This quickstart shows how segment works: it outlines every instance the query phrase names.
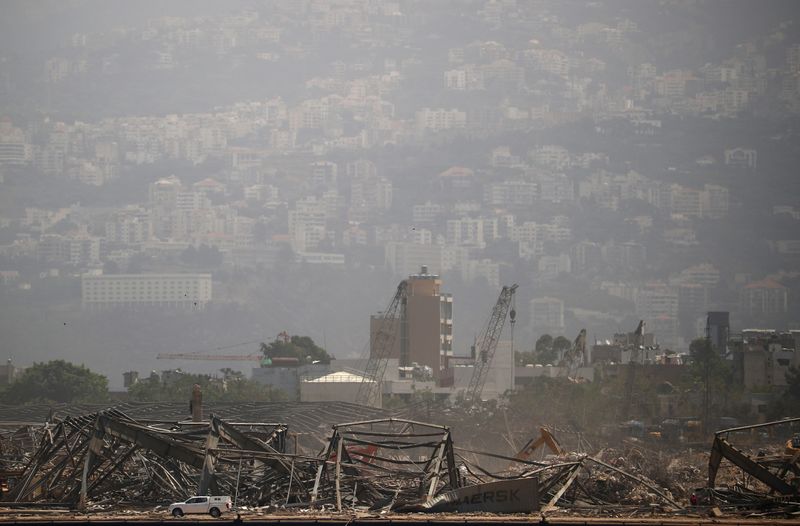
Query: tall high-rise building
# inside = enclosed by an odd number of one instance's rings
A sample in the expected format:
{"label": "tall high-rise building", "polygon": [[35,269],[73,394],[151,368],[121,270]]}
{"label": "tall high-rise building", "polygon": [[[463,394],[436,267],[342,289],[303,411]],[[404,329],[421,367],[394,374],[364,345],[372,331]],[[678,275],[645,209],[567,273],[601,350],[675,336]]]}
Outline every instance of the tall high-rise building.
{"label": "tall high-rise building", "polygon": [[403,306],[399,309],[398,318],[384,322],[381,314],[371,317],[370,330],[371,353],[375,353],[376,336],[382,325],[389,331],[394,331],[395,337],[387,358],[398,358],[401,366],[408,366],[414,363],[432,368],[435,379],[439,377],[440,372],[446,365],[447,356],[452,356],[453,352],[452,340],[453,330],[452,306],[453,302],[451,294],[440,292],[442,281],[438,275],[429,274],[426,266],[422,266],[420,274],[410,275],[406,281],[406,294]]}

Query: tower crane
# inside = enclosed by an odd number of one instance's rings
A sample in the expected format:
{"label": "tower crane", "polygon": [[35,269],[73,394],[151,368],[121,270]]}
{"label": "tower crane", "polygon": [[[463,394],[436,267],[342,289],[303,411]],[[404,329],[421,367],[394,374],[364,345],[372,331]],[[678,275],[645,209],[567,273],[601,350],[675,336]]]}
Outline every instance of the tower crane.
{"label": "tower crane", "polygon": [[645,328],[645,321],[641,319],[634,333],[634,339],[631,351],[630,359],[626,374],[622,417],[623,421],[628,419],[629,414],[635,379],[636,368],[640,359],[640,351],[643,343],[643,339]]}
{"label": "tower crane", "polygon": [[473,373],[466,394],[465,400],[469,407],[480,401],[482,392],[497,346],[507,316],[509,317],[513,335],[513,327],[515,323],[516,312],[512,305],[514,295],[518,285],[514,283],[511,287],[504,285],[478,342]]}
{"label": "tower crane", "polygon": [[387,364],[387,359],[390,354],[397,336],[398,329],[404,331],[405,310],[407,303],[407,281],[403,280],[399,284],[394,295],[386,309],[382,312],[377,330],[372,343],[368,360],[365,369],[363,377],[358,389],[355,402],[362,405],[377,406],[380,400],[380,391]]}

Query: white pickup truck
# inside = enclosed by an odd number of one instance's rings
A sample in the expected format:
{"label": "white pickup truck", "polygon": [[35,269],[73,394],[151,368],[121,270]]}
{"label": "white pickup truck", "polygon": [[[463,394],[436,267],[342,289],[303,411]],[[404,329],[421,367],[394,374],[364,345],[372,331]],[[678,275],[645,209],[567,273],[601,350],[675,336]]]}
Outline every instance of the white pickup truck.
{"label": "white pickup truck", "polygon": [[218,517],[224,512],[230,511],[232,504],[232,500],[230,496],[195,496],[188,499],[184,502],[171,503],[168,510],[174,517],[179,517],[185,514],[203,514],[207,513],[214,517]]}

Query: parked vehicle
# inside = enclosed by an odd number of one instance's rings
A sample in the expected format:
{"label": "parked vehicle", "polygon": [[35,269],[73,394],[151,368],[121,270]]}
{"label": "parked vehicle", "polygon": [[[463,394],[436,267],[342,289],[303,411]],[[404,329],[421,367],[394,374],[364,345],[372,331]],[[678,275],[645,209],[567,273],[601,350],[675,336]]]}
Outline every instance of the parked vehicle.
{"label": "parked vehicle", "polygon": [[171,504],[168,509],[169,513],[176,517],[182,516],[185,514],[202,514],[207,513],[214,517],[219,517],[221,513],[230,511],[232,506],[232,500],[230,496],[195,496],[188,499],[184,502],[179,502]]}

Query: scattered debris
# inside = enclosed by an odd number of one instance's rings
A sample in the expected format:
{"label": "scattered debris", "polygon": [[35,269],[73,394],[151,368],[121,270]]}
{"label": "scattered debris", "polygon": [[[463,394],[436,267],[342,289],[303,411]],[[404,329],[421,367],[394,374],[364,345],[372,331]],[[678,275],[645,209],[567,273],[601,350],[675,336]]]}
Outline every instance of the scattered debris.
{"label": "scattered debris", "polygon": [[[75,408],[47,412],[38,425],[32,407],[20,408],[14,418],[5,418],[12,409],[0,407],[0,510],[4,517],[63,514],[71,508],[98,514],[165,514],[168,503],[195,495],[231,495],[238,514],[320,514],[344,512],[361,515],[415,512],[438,513],[532,513],[610,517],[628,517],[661,514],[709,516],[795,517],[800,511],[800,436],[795,436],[800,418],[718,431],[710,454],[694,450],[654,451],[635,441],[622,441],[617,448],[593,450],[582,432],[546,426],[511,457],[483,448],[456,448],[451,427],[386,416],[389,412],[352,404],[325,404],[274,404],[267,413],[263,405],[212,406],[206,421],[166,418],[177,407],[169,404],[130,404],[75,415]],[[343,424],[330,421],[347,415],[364,415],[373,418]],[[579,447],[570,451],[556,434]],[[708,480],[698,465],[709,461]],[[470,447],[487,440],[476,433]],[[274,413],[284,421],[268,421]]]}

